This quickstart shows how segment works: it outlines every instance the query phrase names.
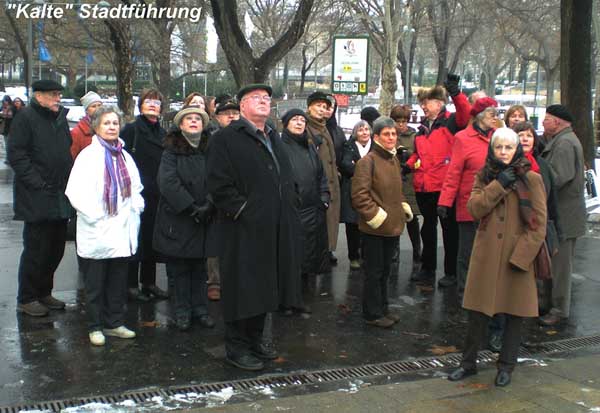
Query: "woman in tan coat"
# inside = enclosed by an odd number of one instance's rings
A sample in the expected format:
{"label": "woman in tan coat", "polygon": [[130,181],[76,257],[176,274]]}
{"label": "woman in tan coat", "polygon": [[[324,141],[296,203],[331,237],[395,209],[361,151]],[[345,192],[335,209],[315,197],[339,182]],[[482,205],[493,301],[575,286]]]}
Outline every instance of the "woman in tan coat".
{"label": "woman in tan coat", "polygon": [[452,382],[477,373],[476,361],[478,350],[486,334],[489,319],[496,314],[506,314],[506,323],[501,350],[497,365],[498,371],[495,381],[496,387],[509,385],[516,361],[520,342],[523,317],[538,317],[538,305],[533,263],[546,234],[546,194],[541,176],[531,170],[531,164],[525,157],[517,134],[509,128],[500,128],[492,135],[485,166],[477,175],[467,207],[470,213],[479,223],[469,267],[464,297],[463,306],[469,313],[466,341],[461,366],[448,376]]}

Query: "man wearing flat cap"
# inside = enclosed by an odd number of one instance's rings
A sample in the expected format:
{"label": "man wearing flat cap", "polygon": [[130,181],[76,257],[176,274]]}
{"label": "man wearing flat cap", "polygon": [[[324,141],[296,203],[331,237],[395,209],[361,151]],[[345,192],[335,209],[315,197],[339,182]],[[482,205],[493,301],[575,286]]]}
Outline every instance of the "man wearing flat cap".
{"label": "man wearing flat cap", "polygon": [[266,124],[269,115],[272,90],[269,85],[253,84],[241,88],[237,95],[241,117],[213,135],[209,148],[208,159],[208,190],[217,209],[220,228],[219,253],[221,284],[221,297],[225,326],[226,361],[236,367],[248,370],[261,370],[264,366],[263,361],[277,358],[276,353],[262,342],[266,313],[276,311],[280,303],[280,294],[278,290],[284,278],[297,271],[301,254],[294,248],[298,248],[299,220],[297,208],[299,200],[290,163],[282,143],[276,132]]}
{"label": "man wearing flat cap", "polygon": [[327,211],[327,222],[328,244],[330,255],[330,263],[336,265],[337,259],[333,254],[337,247],[341,203],[339,178],[334,141],[327,128],[327,121],[328,109],[333,105],[328,95],[317,91],[308,96],[307,101],[307,109],[308,121],[306,129],[309,141],[313,143],[318,149],[319,156],[322,162],[327,179],[330,195],[330,202]]}
{"label": "man wearing flat cap", "polygon": [[568,109],[564,105],[556,104],[548,107],[543,121],[544,133],[547,138],[547,143],[542,152],[542,157],[549,163],[553,173],[558,197],[558,213],[564,238],[560,240],[558,253],[552,258],[553,284],[552,295],[552,308],[549,313],[539,319],[540,324],[548,326],[555,325],[567,319],[570,314],[572,262],[577,238],[584,235],[586,227],[586,210],[584,196],[584,162],[582,146],[571,125],[574,119]]}
{"label": "man wearing flat cap", "polygon": [[46,316],[50,310],[64,309],[65,303],[51,296],[54,274],[62,258],[64,252],[68,219],[73,215],[71,207],[64,193],[73,162],[70,151],[72,141],[66,116],[68,110],[60,105],[62,86],[57,82],[50,80],[40,80],[33,83],[33,95],[30,105],[19,112],[11,127],[11,137],[7,152],[8,160],[14,171],[14,219],[24,221],[23,240],[24,247],[20,261],[18,279],[17,311],[32,316]]}

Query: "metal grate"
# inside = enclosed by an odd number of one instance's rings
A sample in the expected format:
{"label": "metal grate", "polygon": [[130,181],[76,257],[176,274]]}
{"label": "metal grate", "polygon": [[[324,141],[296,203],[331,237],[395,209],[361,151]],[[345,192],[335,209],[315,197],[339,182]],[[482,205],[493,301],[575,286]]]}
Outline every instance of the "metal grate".
{"label": "metal grate", "polygon": [[[4,407],[0,407],[0,413],[17,413],[23,410],[36,410],[44,412],[58,412],[69,407],[81,406],[91,403],[115,404],[129,399],[141,404],[155,397],[168,398],[177,394],[184,393],[206,394],[212,392],[219,392],[224,389],[230,387],[235,391],[242,392],[263,387],[274,389],[280,389],[288,387],[333,382],[345,380],[390,375],[412,373],[432,370],[445,369],[458,366],[461,360],[461,354],[455,353],[437,357],[428,357],[402,361],[388,362],[352,367],[320,370],[308,372],[266,376],[225,382],[219,382],[195,385],[175,386],[163,389],[147,389],[140,391],[93,397],[43,402],[34,404]],[[565,352],[581,349],[600,346],[600,335],[572,338],[537,344],[530,344],[520,348],[519,357],[531,357],[535,355]],[[479,352],[478,362],[483,364],[497,361],[497,356],[489,350],[484,350]]]}

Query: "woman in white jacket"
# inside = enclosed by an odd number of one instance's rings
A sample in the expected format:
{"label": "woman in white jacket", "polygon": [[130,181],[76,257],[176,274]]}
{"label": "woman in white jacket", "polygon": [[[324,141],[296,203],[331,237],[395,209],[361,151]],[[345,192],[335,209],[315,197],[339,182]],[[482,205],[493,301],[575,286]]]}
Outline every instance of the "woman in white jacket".
{"label": "woman in white jacket", "polygon": [[123,338],[135,338],[135,333],[124,326],[127,284],[128,258],[135,254],[138,246],[139,217],[144,208],[144,201],[141,195],[142,187],[138,170],[131,156],[123,148],[123,143],[119,136],[122,117],[114,106],[101,106],[92,117],[91,126],[95,134],[90,145],[79,154],[72,169],[67,186],[66,194],[77,213],[77,254],[84,259],[86,302],[90,342],[94,345],[104,345],[105,335]]}

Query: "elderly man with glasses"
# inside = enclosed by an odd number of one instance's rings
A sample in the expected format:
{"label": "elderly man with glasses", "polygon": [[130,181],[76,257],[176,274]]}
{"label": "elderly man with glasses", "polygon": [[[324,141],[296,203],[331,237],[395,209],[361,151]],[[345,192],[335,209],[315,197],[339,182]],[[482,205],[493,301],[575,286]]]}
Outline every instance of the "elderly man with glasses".
{"label": "elderly man with glasses", "polygon": [[17,311],[32,316],[46,316],[50,310],[63,310],[66,304],[52,296],[54,273],[63,257],[66,239],[67,221],[74,213],[64,193],[73,163],[70,151],[72,141],[66,116],[68,110],[60,105],[62,86],[53,80],[40,80],[33,83],[33,97],[29,106],[23,109],[13,121],[7,154],[8,160],[15,173],[14,182],[14,205],[15,219],[24,221],[23,240],[24,247],[19,266],[18,279]]}
{"label": "elderly man with glasses", "polygon": [[218,212],[220,229],[219,251],[221,283],[221,297],[225,326],[226,361],[239,368],[249,370],[259,370],[264,367],[263,360],[275,359],[278,355],[269,347],[264,345],[262,338],[266,313],[276,311],[283,296],[288,296],[289,281],[300,274],[301,247],[298,208],[299,196],[296,191],[291,165],[280,137],[267,124],[270,108],[272,90],[269,85],[253,84],[242,88],[237,94],[241,117],[213,135],[208,156],[208,188]]}

